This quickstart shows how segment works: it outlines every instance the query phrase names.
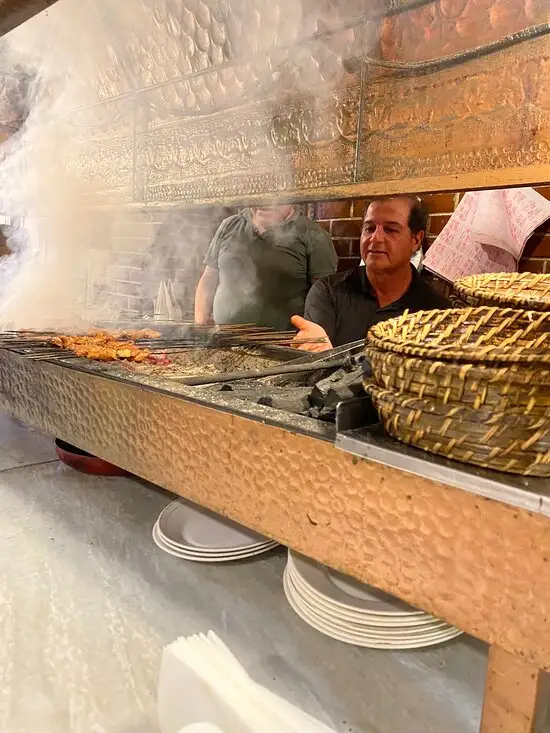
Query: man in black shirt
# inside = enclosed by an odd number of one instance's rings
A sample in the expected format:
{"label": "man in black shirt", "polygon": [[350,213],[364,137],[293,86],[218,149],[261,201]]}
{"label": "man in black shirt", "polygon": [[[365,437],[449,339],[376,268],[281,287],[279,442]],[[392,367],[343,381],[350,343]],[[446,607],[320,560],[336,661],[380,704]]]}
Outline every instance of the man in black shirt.
{"label": "man in black shirt", "polygon": [[306,300],[304,317],[294,316],[291,323],[299,330],[296,341],[307,338],[323,338],[324,342],[303,344],[299,348],[311,351],[322,351],[365,338],[367,332],[372,325],[409,311],[444,309],[450,306],[449,301],[430,287],[410,263],[411,256],[420,248],[426,231],[427,215],[418,196],[397,195],[392,197],[383,197],[372,202],[365,213],[360,245],[362,258],[366,265],[319,279],[312,285]]}

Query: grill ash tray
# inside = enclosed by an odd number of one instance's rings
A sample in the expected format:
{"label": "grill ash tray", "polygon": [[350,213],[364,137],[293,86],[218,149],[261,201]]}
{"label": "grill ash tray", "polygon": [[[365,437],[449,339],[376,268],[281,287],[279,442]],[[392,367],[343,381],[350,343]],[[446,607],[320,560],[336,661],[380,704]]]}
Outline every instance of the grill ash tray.
{"label": "grill ash tray", "polygon": [[140,364],[129,362],[111,362],[108,366],[110,372],[116,371],[122,375],[130,373],[147,377],[159,377],[167,380],[190,376],[214,376],[236,371],[247,371],[256,372],[267,368],[284,364],[289,361],[289,355],[284,352],[274,355],[272,351],[259,348],[234,347],[225,349],[203,348],[184,350],[174,354],[167,349],[167,355],[173,363],[166,365]]}

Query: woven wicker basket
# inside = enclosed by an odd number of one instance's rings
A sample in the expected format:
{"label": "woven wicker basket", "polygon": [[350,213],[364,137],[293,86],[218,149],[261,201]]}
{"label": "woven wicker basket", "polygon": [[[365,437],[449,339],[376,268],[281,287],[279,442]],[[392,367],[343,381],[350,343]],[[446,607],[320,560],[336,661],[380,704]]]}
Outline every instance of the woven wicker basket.
{"label": "woven wicker basket", "polygon": [[484,305],[517,308],[523,308],[536,311],[550,311],[550,274],[518,273],[490,273],[463,278],[454,283],[455,291],[462,300],[469,305],[474,306]]}
{"label": "woven wicker basket", "polygon": [[369,330],[366,343],[381,350],[412,356],[423,357],[435,360],[458,361],[472,363],[526,363],[531,362],[550,363],[550,312],[537,312],[486,307],[427,311],[403,315],[375,325]]}
{"label": "woven wicker basket", "polygon": [[484,467],[517,474],[539,476],[550,476],[550,421],[523,414],[522,408],[509,410],[500,413],[491,408],[484,407],[477,409],[462,405],[452,405],[386,390],[372,382],[365,385],[365,389],[370,395],[386,430],[393,436],[403,442],[446,457]]}
{"label": "woven wicker basket", "polygon": [[374,380],[381,387],[421,398],[431,398],[446,404],[466,404],[476,409],[482,406],[490,406],[493,410],[503,411],[511,407],[522,407],[524,414],[550,418],[550,365],[532,364],[499,366],[447,362],[403,356],[367,346],[365,353],[372,369]]}
{"label": "woven wicker basket", "polygon": [[452,308],[456,309],[460,308],[471,307],[475,307],[479,304],[475,300],[477,299],[471,299],[474,302],[470,302],[470,299],[457,295],[459,294],[455,292],[451,292],[449,295],[449,300],[451,304]]}

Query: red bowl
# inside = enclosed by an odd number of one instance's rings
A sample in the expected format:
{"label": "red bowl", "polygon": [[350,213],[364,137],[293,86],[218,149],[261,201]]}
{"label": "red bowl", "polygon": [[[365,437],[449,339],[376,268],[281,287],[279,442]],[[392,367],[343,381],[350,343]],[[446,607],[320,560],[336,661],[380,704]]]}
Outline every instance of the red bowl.
{"label": "red bowl", "polygon": [[57,438],[55,441],[57,455],[62,462],[76,470],[87,474],[107,476],[126,476],[130,475],[127,471],[108,462],[94,456],[78,448]]}

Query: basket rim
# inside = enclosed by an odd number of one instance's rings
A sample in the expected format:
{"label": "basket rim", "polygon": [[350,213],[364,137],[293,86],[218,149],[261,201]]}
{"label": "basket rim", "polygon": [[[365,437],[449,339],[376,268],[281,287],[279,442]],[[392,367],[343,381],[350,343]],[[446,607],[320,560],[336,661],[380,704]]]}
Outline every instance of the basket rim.
{"label": "basket rim", "polygon": [[[542,273],[530,273],[484,273],[461,278],[454,282],[453,288],[462,297],[476,298],[488,302],[503,305],[513,305],[530,306],[535,310],[550,310],[550,274]],[[507,288],[498,288],[499,283],[507,279],[518,282],[525,282],[526,285],[521,292],[515,292]],[[541,282],[548,283],[548,292],[542,293],[532,290],[533,285]]]}
{"label": "basket rim", "polygon": [[[450,419],[462,422],[470,422],[477,425],[483,422],[484,425],[490,424],[483,421],[487,416],[491,424],[495,423],[503,416],[513,417],[515,421],[525,422],[524,428],[529,429],[534,424],[540,423],[544,419],[539,415],[524,414],[520,407],[505,409],[497,412],[491,405],[484,405],[478,408],[466,403],[446,403],[431,397],[426,398],[415,394],[404,393],[399,391],[381,386],[373,381],[366,381],[363,386],[368,393],[375,392],[377,398],[382,398],[387,395],[400,407],[413,410],[419,410],[425,413],[445,420]],[[423,408],[430,406],[435,409],[431,411]],[[548,422],[548,431],[550,437],[550,422]]]}
{"label": "basket rim", "polygon": [[[407,370],[414,369],[424,375],[429,374],[439,377],[441,372],[446,377],[453,376],[464,381],[465,377],[478,380],[488,385],[509,384],[521,387],[529,385],[540,387],[547,387],[550,394],[550,363],[544,361],[540,363],[531,361],[523,363],[502,364],[498,362],[485,363],[481,362],[468,362],[451,360],[447,361],[441,359],[402,354],[393,351],[385,350],[376,345],[366,344],[364,353],[368,360],[371,356],[389,361],[392,368],[402,367]],[[506,378],[499,381],[501,375]]]}
{"label": "basket rim", "polygon": [[[467,423],[482,427],[478,419],[475,423],[459,417],[465,413],[463,404],[450,406],[439,403],[443,409],[454,410],[456,414],[446,415],[422,410],[422,405],[433,405],[436,400],[410,396],[403,393],[382,387],[371,381],[364,384],[366,391],[371,397],[386,431],[398,440],[432,454],[439,455],[447,459],[480,466],[490,469],[516,474],[546,477],[550,476],[550,429],[537,437],[537,429],[548,424],[547,419],[535,418],[532,427],[533,435],[526,435],[524,440],[505,434],[498,436],[510,441],[508,446],[481,442],[474,433],[467,430]],[[464,425],[466,429],[460,438],[444,435],[453,419],[460,426]],[[424,413],[428,422],[424,425],[418,423],[418,413]],[[491,431],[493,423],[484,425],[489,431],[489,442],[492,438]],[[465,412],[474,416],[480,411],[470,408]],[[438,428],[437,424],[430,425],[431,421],[443,424]],[[541,448],[532,450],[538,444]]]}
{"label": "basket rim", "polygon": [[[384,351],[390,351],[404,355],[430,358],[435,360],[481,363],[493,363],[498,362],[520,364],[530,362],[550,363],[550,311],[534,311],[492,306],[480,306],[413,312],[406,311],[402,315],[376,324],[370,328],[367,334],[367,344],[372,345]],[[515,333],[522,334],[521,324],[525,322],[525,331],[533,331],[542,324],[548,322],[549,330],[543,332],[539,338],[528,345],[497,345],[473,343],[459,344],[455,341],[445,344],[430,344],[405,341],[399,342],[388,333],[389,329],[405,328],[408,321],[417,322],[415,327],[420,328],[419,321],[424,318],[423,332],[428,335],[430,322],[436,327],[441,327],[445,321],[447,330],[453,326],[451,320],[454,316],[457,323],[462,316],[463,323],[468,318],[477,319],[477,325],[487,324],[494,319],[503,323],[507,319],[511,319],[510,325],[517,324]]]}

